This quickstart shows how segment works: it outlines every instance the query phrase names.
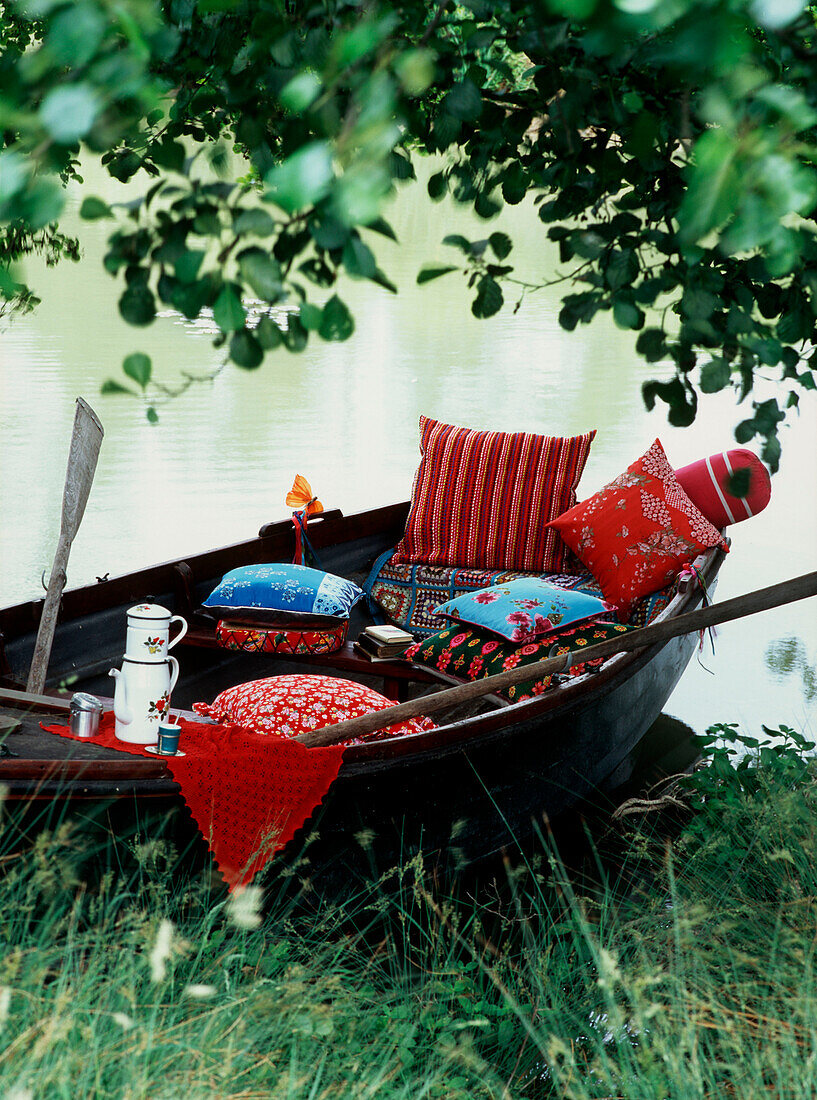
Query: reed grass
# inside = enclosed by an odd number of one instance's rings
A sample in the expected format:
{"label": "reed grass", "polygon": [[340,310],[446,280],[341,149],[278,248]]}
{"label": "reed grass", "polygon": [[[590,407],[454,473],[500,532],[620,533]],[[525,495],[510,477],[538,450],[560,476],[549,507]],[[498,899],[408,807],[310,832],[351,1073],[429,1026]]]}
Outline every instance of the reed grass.
{"label": "reed grass", "polygon": [[646,821],[594,847],[583,865],[568,868],[547,833],[490,883],[441,885],[419,857],[336,898],[296,889],[271,872],[261,887],[232,898],[206,873],[178,874],[171,846],[150,836],[112,837],[80,817],[31,828],[4,808],[0,870],[0,1097],[247,1098],[576,1098],[812,1098],[817,1092],[817,858],[816,796],[807,743],[783,726],[767,745],[754,744],[731,727],[717,727],[705,745],[706,767],[687,784],[691,813],[670,828]]}

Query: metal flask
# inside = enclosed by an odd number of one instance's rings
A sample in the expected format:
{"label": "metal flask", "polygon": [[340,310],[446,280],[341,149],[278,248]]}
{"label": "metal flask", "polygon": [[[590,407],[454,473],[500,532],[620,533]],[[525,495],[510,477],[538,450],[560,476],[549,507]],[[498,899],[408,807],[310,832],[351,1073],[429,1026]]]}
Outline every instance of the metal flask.
{"label": "metal flask", "polygon": [[75,737],[85,739],[93,738],[97,734],[103,706],[102,702],[96,697],[87,693],[78,692],[71,697],[69,708],[69,727],[71,734]]}

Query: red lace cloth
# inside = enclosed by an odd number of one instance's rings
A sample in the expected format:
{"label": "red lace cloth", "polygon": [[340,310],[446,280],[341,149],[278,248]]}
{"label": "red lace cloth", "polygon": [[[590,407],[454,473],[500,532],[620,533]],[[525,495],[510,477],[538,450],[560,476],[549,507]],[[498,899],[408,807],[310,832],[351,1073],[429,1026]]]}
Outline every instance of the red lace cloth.
{"label": "red lace cloth", "polygon": [[[325,797],[340,768],[344,745],[308,749],[300,743],[275,735],[259,734],[235,725],[218,725],[181,720],[180,750],[186,755],[160,757],[177,783],[230,891],[250,883],[255,875],[277,851],[282,849]],[[103,714],[94,744],[137,755],[150,756],[143,746],[119,741],[114,734],[114,718],[111,712]],[[40,724],[45,730],[74,740],[67,726]]]}

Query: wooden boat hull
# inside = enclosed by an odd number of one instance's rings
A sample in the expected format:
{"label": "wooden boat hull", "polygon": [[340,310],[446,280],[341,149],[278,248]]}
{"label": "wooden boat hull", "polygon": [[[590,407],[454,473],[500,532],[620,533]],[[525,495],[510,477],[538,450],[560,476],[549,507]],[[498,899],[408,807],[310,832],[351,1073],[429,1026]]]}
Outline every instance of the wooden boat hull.
{"label": "wooden boat hull", "polygon": [[[421,846],[425,852],[449,851],[464,864],[476,861],[525,836],[613,777],[623,779],[627,760],[658,715],[683,672],[697,639],[685,636],[655,647],[611,658],[597,671],[559,685],[536,699],[450,720],[434,731],[412,737],[348,748],[337,780],[308,825],[318,831],[321,860],[330,861],[356,847],[379,867]],[[227,569],[252,561],[284,560],[291,555],[291,524],[266,527],[259,539],[66,594],[52,668],[54,678],[74,676],[71,688],[110,693],[107,671],[120,660],[126,606],[147,596],[187,615]],[[65,741],[39,731],[37,710],[26,719],[24,732],[10,735],[7,742],[17,758],[0,758],[0,778],[11,798],[26,800],[122,800],[131,805],[181,805],[177,788],[160,760],[118,754],[94,746]],[[348,518],[332,513],[309,533],[326,569],[360,577],[376,554],[396,541],[405,515],[405,504]],[[200,646],[180,651],[183,674],[173,705],[188,706],[196,699],[210,699],[227,684],[309,667]],[[36,604],[0,611],[9,673],[24,671],[36,627]],[[699,602],[695,591],[677,596],[664,615],[690,610]],[[699,562],[712,586],[723,555],[716,550]],[[20,713],[9,700],[0,693],[2,714]],[[348,675],[342,661],[330,671]],[[370,682],[377,687],[377,666],[372,666]]]}

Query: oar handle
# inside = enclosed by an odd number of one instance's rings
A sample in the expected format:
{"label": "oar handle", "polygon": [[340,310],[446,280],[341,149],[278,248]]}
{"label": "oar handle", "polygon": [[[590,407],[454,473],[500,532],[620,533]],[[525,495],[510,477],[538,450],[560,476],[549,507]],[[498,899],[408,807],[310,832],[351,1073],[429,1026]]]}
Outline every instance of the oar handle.
{"label": "oar handle", "polygon": [[310,747],[324,746],[351,739],[418,716],[427,716],[452,706],[461,704],[525,681],[560,673],[571,666],[660,643],[749,615],[817,595],[817,570],[806,575],[649,625],[576,652],[564,654],[467,683],[385,709],[299,735],[296,739]]}

